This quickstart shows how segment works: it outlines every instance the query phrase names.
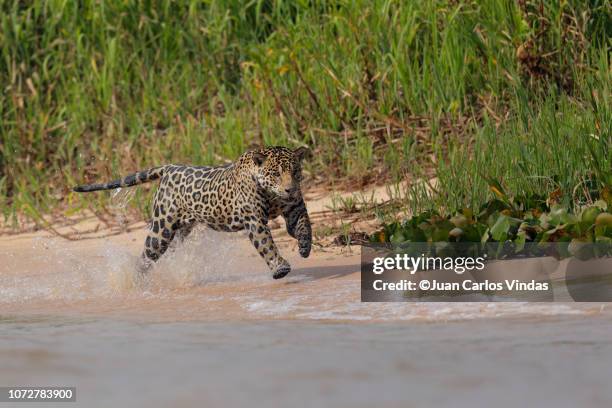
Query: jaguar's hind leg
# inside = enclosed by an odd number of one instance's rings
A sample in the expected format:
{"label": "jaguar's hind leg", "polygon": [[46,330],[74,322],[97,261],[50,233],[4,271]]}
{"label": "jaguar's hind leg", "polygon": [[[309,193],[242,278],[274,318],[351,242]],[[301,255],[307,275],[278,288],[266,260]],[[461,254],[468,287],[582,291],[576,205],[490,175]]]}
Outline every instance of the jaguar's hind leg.
{"label": "jaguar's hind leg", "polygon": [[150,224],[149,231],[145,240],[145,246],[141,258],[140,272],[145,272],[165,253],[175,236],[181,225],[177,218],[167,214],[164,214],[157,218],[154,218]]}

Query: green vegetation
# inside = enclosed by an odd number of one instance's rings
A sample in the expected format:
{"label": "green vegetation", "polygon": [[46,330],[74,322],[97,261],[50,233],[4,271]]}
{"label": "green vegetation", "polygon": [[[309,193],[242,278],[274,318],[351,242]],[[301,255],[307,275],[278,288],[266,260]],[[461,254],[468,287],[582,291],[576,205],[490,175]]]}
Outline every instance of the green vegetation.
{"label": "green vegetation", "polygon": [[479,251],[492,249],[511,255],[517,254],[532,255],[541,251],[552,251],[559,256],[567,256],[571,255],[587,258],[593,255],[593,249],[612,256],[612,214],[607,210],[612,210],[612,191],[605,189],[601,191],[584,191],[592,198],[598,199],[571,212],[557,201],[560,197],[558,190],[549,196],[535,195],[516,197],[508,196],[501,185],[494,180],[489,180],[491,190],[497,197],[483,204],[476,210],[467,207],[459,210],[453,215],[443,216],[433,211],[423,212],[404,221],[385,224],[381,230],[371,235],[370,241],[376,243],[390,243],[399,245],[407,243],[428,243],[433,246],[450,242],[475,244],[459,246],[460,250],[475,250]]}
{"label": "green vegetation", "polygon": [[[610,146],[612,119],[610,107],[612,24],[610,0],[530,1],[300,1],[93,1],[72,2],[64,0],[20,2],[0,1],[0,210],[14,224],[20,214],[35,219],[58,208],[104,208],[108,195],[76,196],[68,187],[84,180],[105,179],[165,162],[211,164],[233,159],[250,146],[260,144],[308,145],[316,152],[307,169],[312,181],[329,183],[438,178],[433,191],[416,182],[404,205],[412,212],[434,209],[444,213],[456,208],[478,208],[489,196],[486,177],[501,180],[508,190],[520,194],[559,192],[562,205],[575,206],[575,192],[588,181],[596,179],[602,189],[612,182]],[[142,206],[148,200],[136,199],[131,202]],[[149,193],[139,189],[137,197]]]}

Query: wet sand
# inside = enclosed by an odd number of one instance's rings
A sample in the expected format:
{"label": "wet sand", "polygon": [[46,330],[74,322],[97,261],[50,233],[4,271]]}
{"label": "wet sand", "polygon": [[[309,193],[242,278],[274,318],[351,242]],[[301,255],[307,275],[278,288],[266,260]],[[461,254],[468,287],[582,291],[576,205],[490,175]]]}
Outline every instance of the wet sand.
{"label": "wet sand", "polygon": [[147,281],[136,281],[135,267],[144,239],[144,227],[133,232],[104,238],[70,241],[40,233],[0,237],[0,306],[3,314],[36,315],[89,316],[156,321],[206,321],[295,319],[351,322],[408,321],[443,321],[521,316],[608,315],[607,304],[547,303],[360,303],[360,248],[322,250],[315,247],[309,259],[300,258],[294,241],[279,230],[275,231],[281,251],[293,266],[292,272],[285,279],[273,280],[266,266],[243,234],[197,230],[186,242],[171,249],[155,268]]}

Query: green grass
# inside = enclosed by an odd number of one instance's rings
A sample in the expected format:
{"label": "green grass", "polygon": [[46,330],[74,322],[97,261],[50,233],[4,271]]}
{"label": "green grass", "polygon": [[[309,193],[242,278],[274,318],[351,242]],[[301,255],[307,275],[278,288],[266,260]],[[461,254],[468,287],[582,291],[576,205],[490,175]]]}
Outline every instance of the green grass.
{"label": "green grass", "polygon": [[[415,183],[405,203],[411,211],[454,208],[484,201],[489,193],[483,175],[499,179],[509,191],[522,192],[562,189],[567,201],[578,184],[594,173],[602,184],[610,174],[610,98],[611,2],[607,0],[549,2],[531,1],[279,1],[70,1],[64,0],[20,2],[0,0],[0,206],[5,218],[16,224],[19,214],[34,219],[60,208],[103,208],[108,195],[75,196],[68,188],[79,182],[109,178],[165,162],[212,164],[235,158],[246,149],[257,144],[309,145],[316,152],[306,171],[330,183],[351,179],[364,183],[435,176],[439,179],[434,194]],[[147,189],[140,189],[133,202],[146,212]]]}

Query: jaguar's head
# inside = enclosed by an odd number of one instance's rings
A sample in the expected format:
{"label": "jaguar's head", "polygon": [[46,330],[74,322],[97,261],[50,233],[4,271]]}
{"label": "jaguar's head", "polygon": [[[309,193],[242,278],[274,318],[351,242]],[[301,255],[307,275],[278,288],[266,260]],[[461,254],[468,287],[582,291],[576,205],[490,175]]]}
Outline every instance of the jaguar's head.
{"label": "jaguar's head", "polygon": [[307,148],[301,147],[294,150],[285,147],[275,146],[251,152],[250,158],[253,166],[253,175],[259,186],[268,192],[279,196],[286,199],[300,191],[300,183],[302,180],[302,162],[309,152]]}

